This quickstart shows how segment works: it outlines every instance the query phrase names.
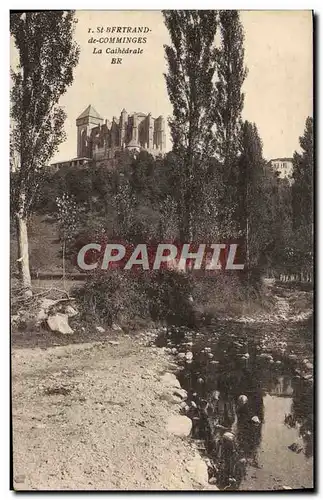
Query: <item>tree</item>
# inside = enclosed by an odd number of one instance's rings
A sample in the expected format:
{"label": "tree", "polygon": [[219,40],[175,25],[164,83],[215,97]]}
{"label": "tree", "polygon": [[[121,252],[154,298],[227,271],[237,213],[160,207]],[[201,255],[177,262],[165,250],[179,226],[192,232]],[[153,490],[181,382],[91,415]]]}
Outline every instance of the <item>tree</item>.
{"label": "tree", "polygon": [[309,116],[306,120],[304,135],[298,139],[302,150],[301,154],[296,152],[294,153],[293,160],[293,176],[294,180],[293,189],[293,220],[294,228],[297,229],[302,226],[307,226],[311,227],[313,220],[313,170],[314,166],[313,147],[313,119]]}
{"label": "tree", "polygon": [[292,189],[293,217],[293,227],[295,235],[295,251],[298,256],[298,264],[306,272],[312,272],[312,263],[313,255],[312,251],[313,239],[313,171],[314,167],[313,142],[313,118],[309,117],[306,120],[304,135],[300,137],[299,141],[302,151],[301,153],[295,152],[293,159],[293,173],[294,183]]}
{"label": "tree", "polygon": [[238,195],[238,161],[240,138],[242,123],[241,115],[244,102],[244,95],[242,91],[242,86],[247,74],[247,70],[244,65],[244,34],[238,11],[234,10],[220,10],[219,15],[219,26],[221,42],[216,54],[216,79],[212,107],[214,115],[215,129],[215,149],[217,157],[222,167],[223,184],[226,188],[223,193],[221,205],[224,210],[236,207]]}
{"label": "tree", "polygon": [[73,82],[73,70],[78,61],[79,49],[73,40],[74,24],[74,13],[70,11],[46,11],[36,12],[28,11],[24,13],[10,13],[10,30],[18,55],[18,63],[16,68],[11,68],[12,87],[11,94],[11,125],[10,144],[12,179],[12,210],[16,219],[18,243],[18,259],[20,276],[26,295],[31,295],[31,281],[29,265],[27,224],[28,218],[32,212],[44,169],[65,137],[63,126],[66,116],[64,110],[58,105],[59,99]]}
{"label": "tree", "polygon": [[182,173],[178,199],[181,238],[185,241],[193,241],[193,221],[194,203],[198,196],[195,189],[196,172],[201,166],[203,159],[212,155],[212,116],[210,102],[213,89],[213,80],[215,69],[215,37],[217,26],[217,11],[185,10],[163,11],[165,24],[169,32],[171,40],[171,45],[165,45],[166,58],[168,65],[168,72],[165,76],[168,93],[173,109],[173,116],[169,121],[170,128],[173,145],[173,151],[177,156],[178,163]]}
{"label": "tree", "polygon": [[238,163],[238,190],[237,207],[238,209],[234,216],[240,230],[245,239],[246,245],[246,250],[247,266],[253,265],[257,265],[260,251],[265,241],[266,233],[264,226],[266,221],[266,212],[267,208],[264,204],[264,175],[265,163],[262,151],[262,143],[256,125],[246,121],[242,125],[241,133],[240,148],[241,153]]}

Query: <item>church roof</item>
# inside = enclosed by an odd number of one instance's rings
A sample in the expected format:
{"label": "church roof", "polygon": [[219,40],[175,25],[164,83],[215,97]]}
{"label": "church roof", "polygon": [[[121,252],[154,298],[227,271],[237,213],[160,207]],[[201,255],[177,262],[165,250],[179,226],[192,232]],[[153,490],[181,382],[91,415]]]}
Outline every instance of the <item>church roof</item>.
{"label": "church roof", "polygon": [[76,119],[80,119],[88,117],[97,118],[103,120],[103,119],[99,114],[94,108],[91,104],[81,113],[81,115]]}

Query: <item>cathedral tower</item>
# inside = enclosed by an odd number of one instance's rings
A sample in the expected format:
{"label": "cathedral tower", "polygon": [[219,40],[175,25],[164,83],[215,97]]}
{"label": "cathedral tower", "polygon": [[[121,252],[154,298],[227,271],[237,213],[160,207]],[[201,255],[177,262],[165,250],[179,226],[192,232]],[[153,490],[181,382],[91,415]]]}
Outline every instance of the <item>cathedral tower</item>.
{"label": "cathedral tower", "polygon": [[103,123],[103,119],[97,112],[90,104],[81,114],[76,120],[77,132],[77,157],[92,157],[92,152],[89,147],[89,143],[90,129]]}

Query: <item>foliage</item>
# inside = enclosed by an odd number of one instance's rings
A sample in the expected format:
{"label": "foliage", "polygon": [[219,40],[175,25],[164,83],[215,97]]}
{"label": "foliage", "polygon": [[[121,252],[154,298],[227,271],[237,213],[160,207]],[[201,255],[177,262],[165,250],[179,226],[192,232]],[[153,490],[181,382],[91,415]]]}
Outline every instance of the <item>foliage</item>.
{"label": "foliage", "polygon": [[122,322],[137,318],[146,318],[150,316],[153,320],[169,324],[179,324],[192,323],[193,317],[192,308],[188,298],[191,290],[188,277],[182,274],[169,271],[151,272],[127,272],[115,270],[98,272],[91,274],[83,287],[75,289],[73,293],[77,300],[84,319],[95,321],[99,320],[110,325],[114,322]]}
{"label": "foliage", "polygon": [[70,11],[53,11],[29,11],[23,14],[15,12],[10,13],[10,31],[17,49],[19,58],[17,68],[11,70],[12,85],[11,98],[11,119],[10,150],[11,168],[16,174],[13,179],[13,192],[12,203],[17,211],[26,216],[31,211],[42,175],[43,169],[48,163],[65,137],[63,126],[66,116],[64,110],[57,104],[60,98],[72,83],[73,79],[73,70],[78,61],[79,49],[73,40],[74,22],[74,13]]}
{"label": "foliage", "polygon": [[205,157],[209,158],[211,154],[212,136],[212,110],[210,104],[210,98],[213,88],[213,80],[215,69],[215,37],[217,26],[217,11],[184,10],[163,11],[165,24],[169,32],[172,44],[165,46],[166,59],[168,64],[168,72],[165,76],[168,93],[173,109],[173,116],[169,122],[173,144],[173,151],[177,157],[178,167],[181,171],[180,182],[178,186],[179,192],[177,199],[180,224],[181,238],[186,241],[193,241],[193,214],[196,209],[196,203],[199,197],[195,185],[201,162]]}
{"label": "foliage", "polygon": [[313,254],[312,250],[313,242],[313,185],[314,163],[314,155],[313,118],[309,117],[306,120],[304,134],[300,137],[299,141],[301,148],[301,153],[294,152],[293,163],[294,170],[293,174],[294,182],[292,189],[293,227],[295,234],[294,259],[297,259],[299,265],[306,269],[311,270],[313,265]]}

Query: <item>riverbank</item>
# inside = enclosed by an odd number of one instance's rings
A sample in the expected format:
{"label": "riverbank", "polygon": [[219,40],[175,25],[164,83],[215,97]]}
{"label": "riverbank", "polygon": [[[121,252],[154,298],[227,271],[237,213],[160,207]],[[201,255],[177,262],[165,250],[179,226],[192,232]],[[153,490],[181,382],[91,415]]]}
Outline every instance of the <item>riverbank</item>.
{"label": "riverbank", "polygon": [[218,489],[208,484],[207,466],[189,437],[176,435],[187,432],[187,421],[179,422],[175,417],[180,415],[181,398],[173,393],[179,385],[175,378],[164,374],[174,371],[176,367],[163,349],[147,345],[150,339],[149,335],[128,336],[119,334],[117,339],[110,333],[103,334],[100,342],[54,346],[46,348],[12,348],[12,407],[13,429],[13,485],[16,490],[188,490]]}
{"label": "riverbank", "polygon": [[159,338],[159,343],[175,356],[180,366],[178,373],[179,380],[188,393],[187,414],[193,421],[192,437],[198,441],[201,452],[206,454],[210,461],[210,482],[225,490],[258,491],[292,489],[297,490],[312,489],[314,484],[313,471],[314,420],[313,405],[315,377],[313,345],[313,322],[311,316],[312,293],[273,286],[272,296],[276,303],[276,311],[262,316],[229,318],[218,320],[196,332],[176,328]]}

